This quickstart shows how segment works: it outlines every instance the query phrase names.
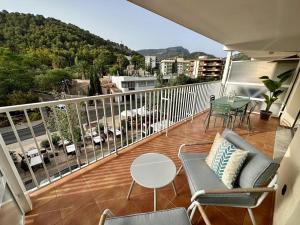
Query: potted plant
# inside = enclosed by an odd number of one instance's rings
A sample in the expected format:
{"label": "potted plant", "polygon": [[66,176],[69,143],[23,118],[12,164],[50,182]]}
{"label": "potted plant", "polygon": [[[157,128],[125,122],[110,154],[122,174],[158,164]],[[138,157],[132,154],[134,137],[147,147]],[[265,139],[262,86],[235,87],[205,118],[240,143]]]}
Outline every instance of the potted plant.
{"label": "potted plant", "polygon": [[266,107],[266,109],[264,110],[260,110],[260,118],[264,120],[269,120],[270,117],[272,113],[270,110],[270,109],[272,105],[284,91],[281,89],[282,85],[286,80],[290,78],[294,69],[290,70],[278,75],[276,80],[272,79],[271,79],[267,76],[261,76],[260,78],[265,86],[267,88],[269,93],[267,94],[262,94],[265,99]]}

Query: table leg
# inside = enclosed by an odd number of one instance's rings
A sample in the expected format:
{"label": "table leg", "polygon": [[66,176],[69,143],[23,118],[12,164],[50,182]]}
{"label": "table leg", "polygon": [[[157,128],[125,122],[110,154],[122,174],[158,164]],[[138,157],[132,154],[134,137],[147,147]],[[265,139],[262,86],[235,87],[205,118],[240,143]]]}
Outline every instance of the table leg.
{"label": "table leg", "polygon": [[157,191],[155,187],[154,189],[154,211],[158,210],[157,209],[157,201],[156,203],[157,199],[156,196],[157,195],[156,191]]}
{"label": "table leg", "polygon": [[176,197],[177,195],[177,193],[175,185],[173,181],[172,180],[172,185],[175,195]]}
{"label": "table leg", "polygon": [[130,196],[135,182],[133,179],[132,182],[127,196],[127,199],[130,199]]}

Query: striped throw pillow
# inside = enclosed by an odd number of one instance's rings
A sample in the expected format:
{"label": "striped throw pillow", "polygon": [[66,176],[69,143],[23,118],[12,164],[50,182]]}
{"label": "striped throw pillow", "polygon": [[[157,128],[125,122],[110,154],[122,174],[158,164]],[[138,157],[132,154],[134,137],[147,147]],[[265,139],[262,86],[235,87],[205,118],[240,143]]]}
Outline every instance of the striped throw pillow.
{"label": "striped throw pillow", "polygon": [[218,132],[215,137],[214,141],[212,145],[209,153],[205,160],[206,160],[206,163],[211,167],[212,167],[213,161],[221,143],[225,140]]}
{"label": "striped throw pillow", "polygon": [[236,148],[236,146],[224,139],[224,137],[218,148],[214,157],[213,157],[211,165],[208,164],[210,167],[218,177],[228,188],[232,189],[235,181],[244,162],[247,156],[248,152]]}

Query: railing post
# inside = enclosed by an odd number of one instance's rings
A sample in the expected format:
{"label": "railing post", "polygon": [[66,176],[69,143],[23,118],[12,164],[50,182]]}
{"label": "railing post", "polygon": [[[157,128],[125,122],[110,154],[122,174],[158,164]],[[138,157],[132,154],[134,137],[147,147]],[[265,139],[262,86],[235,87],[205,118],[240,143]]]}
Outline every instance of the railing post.
{"label": "railing post", "polygon": [[116,143],[116,130],[115,119],[114,112],[114,108],[111,96],[110,98],[111,114],[113,129],[113,138],[114,144],[115,154],[118,155]]}
{"label": "railing post", "polygon": [[167,99],[166,100],[168,104],[167,105],[167,116],[166,131],[166,136],[168,136],[169,121],[169,117],[170,111],[169,113],[170,107],[170,89],[167,89]]}
{"label": "railing post", "polygon": [[32,207],[32,203],[27,193],[26,195],[26,190],[23,183],[21,178],[9,154],[9,152],[7,148],[1,135],[0,136],[0,163],[1,161],[0,167],[3,174],[3,175],[7,181],[7,183],[13,193],[14,196],[16,201],[24,213],[31,211]]}
{"label": "railing post", "polygon": [[12,128],[14,134],[16,138],[23,155],[24,155],[25,161],[27,165],[30,172],[32,178],[36,187],[39,188],[40,186],[37,181],[36,177],[29,162],[29,160],[22,144],[16,128],[12,119],[9,112],[6,113],[6,114]]}
{"label": "railing post", "polygon": [[106,132],[107,140],[107,145],[108,153],[111,154],[109,140],[108,130],[107,117],[106,112],[105,99],[102,98],[103,111],[104,115],[104,131],[106,131],[105,134]]}
{"label": "railing post", "polygon": [[28,116],[27,110],[25,108],[24,110],[25,118],[26,118],[28,125],[29,128],[32,136],[34,140],[39,156],[41,161],[49,183],[51,183],[50,176],[49,177],[49,172],[46,166],[41,153],[40,147],[38,143],[33,129],[32,126],[31,122]]}
{"label": "railing post", "polygon": [[80,112],[78,108],[78,104],[76,103],[75,103],[76,110],[79,124],[81,135],[84,147],[86,159],[86,163],[88,164],[89,162],[86,149],[85,138],[83,129],[81,120],[81,116]]}
{"label": "railing post", "polygon": [[128,147],[128,142],[129,144],[128,139],[128,121],[127,106],[127,95],[125,95],[124,98],[125,98],[124,101],[125,115],[125,122],[126,136],[126,143]]}
{"label": "railing post", "polygon": [[89,134],[91,139],[92,149],[94,154],[94,158],[96,162],[97,160],[96,152],[95,150],[95,146],[93,140],[93,134],[92,136],[93,131],[91,125],[89,111],[87,102],[84,102],[87,115],[87,126],[89,127],[88,129],[90,130],[90,134]]}

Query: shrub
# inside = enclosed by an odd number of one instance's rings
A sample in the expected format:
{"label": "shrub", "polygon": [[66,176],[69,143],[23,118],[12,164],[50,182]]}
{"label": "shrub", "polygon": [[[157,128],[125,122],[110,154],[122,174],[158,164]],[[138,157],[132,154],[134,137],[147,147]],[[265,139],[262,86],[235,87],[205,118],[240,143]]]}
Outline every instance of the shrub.
{"label": "shrub", "polygon": [[56,135],[58,134],[54,134],[50,137],[52,137],[52,142],[54,146],[58,146],[60,140],[61,140],[60,136]]}
{"label": "shrub", "polygon": [[49,148],[50,146],[50,144],[48,140],[46,139],[44,140],[42,140],[40,144],[41,147],[44,148]]}

